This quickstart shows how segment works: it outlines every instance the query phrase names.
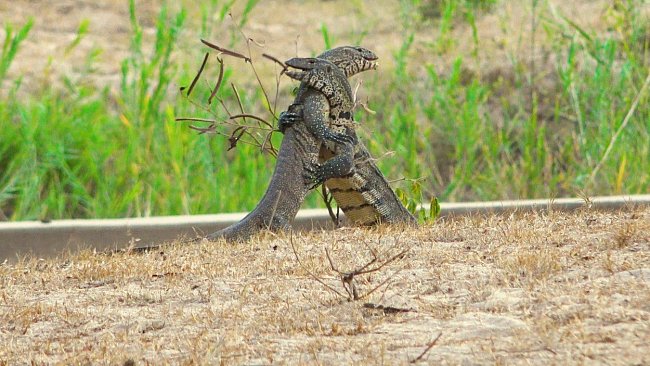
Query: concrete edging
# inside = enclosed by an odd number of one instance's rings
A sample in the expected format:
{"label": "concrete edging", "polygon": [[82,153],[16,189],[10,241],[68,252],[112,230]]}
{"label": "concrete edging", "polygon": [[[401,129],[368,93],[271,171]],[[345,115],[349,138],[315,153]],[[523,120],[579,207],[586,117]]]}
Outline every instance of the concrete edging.
{"label": "concrete edging", "polygon": [[[0,222],[0,262],[7,260],[15,260],[21,256],[30,254],[40,258],[55,256],[61,253],[89,247],[101,251],[128,247],[131,243],[140,246],[154,245],[184,237],[194,237],[198,233],[209,233],[239,221],[246,213],[229,214],[174,216],[142,218],[74,220],[57,220],[47,223],[35,221],[21,222]],[[557,210],[572,210],[586,206],[585,200],[580,198],[563,198],[551,200],[547,199],[461,203],[441,203],[441,216],[495,213],[511,211],[523,211],[544,210],[550,207]],[[632,195],[628,196],[610,196],[589,198],[589,204],[593,209],[614,210],[636,205],[650,205],[650,195]],[[326,209],[306,209],[299,212],[293,224],[295,229],[301,230],[333,227]]]}

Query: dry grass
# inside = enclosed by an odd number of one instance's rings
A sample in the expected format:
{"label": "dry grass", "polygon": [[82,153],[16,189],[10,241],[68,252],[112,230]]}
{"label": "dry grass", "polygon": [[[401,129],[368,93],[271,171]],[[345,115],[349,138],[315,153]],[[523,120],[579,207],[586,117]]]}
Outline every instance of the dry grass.
{"label": "dry grass", "polygon": [[[219,243],[184,246],[176,244],[155,252],[106,254],[78,253],[51,260],[27,259],[20,263],[0,266],[0,364],[120,364],[132,359],[137,364],[316,364],[405,364],[417,359],[421,363],[538,364],[648,364],[650,360],[650,208],[614,213],[587,211],[569,214],[559,212],[459,218],[412,231],[350,229],[293,236],[297,260],[288,237],[260,237],[248,245],[232,246]],[[326,247],[335,266],[342,271],[358,269],[377,256],[375,267],[406,248],[411,250],[375,272],[355,277],[360,295],[388,281],[366,299],[350,302],[314,279],[312,275],[336,291],[345,294],[342,284],[326,258]]]}

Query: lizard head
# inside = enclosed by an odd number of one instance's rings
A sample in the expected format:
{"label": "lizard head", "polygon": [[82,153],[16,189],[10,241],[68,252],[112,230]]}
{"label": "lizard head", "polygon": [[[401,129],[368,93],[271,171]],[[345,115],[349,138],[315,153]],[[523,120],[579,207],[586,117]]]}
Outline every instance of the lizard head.
{"label": "lizard head", "polygon": [[304,58],[296,57],[286,61],[285,64],[290,67],[302,70],[311,70],[316,68],[321,65],[325,66],[326,65],[332,65],[332,63],[326,60],[315,58]]}
{"label": "lizard head", "polygon": [[376,69],[378,64],[378,56],[371,51],[362,47],[356,46],[342,46],[327,51],[318,56],[318,58],[330,61],[344,71],[347,77],[354,75],[360,72],[372,69]]}
{"label": "lizard head", "polygon": [[325,59],[315,58],[303,58],[297,57],[285,61],[285,65],[299,70],[301,71],[287,71],[286,74],[293,79],[301,81],[307,81],[306,79],[311,75],[321,80],[331,75],[336,75],[346,79],[345,73],[333,63]]}

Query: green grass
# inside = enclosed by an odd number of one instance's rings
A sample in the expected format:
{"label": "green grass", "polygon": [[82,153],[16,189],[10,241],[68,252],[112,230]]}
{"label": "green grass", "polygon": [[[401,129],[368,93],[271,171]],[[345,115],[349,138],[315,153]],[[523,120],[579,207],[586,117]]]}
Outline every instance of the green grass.
{"label": "green grass", "polygon": [[[380,133],[371,133],[375,150],[394,149],[399,163],[380,167],[392,176],[429,177],[424,186],[427,195],[437,195],[443,200],[470,200],[570,196],[578,194],[599,195],[648,193],[650,185],[650,91],[641,89],[649,74],[650,60],[650,23],[638,15],[639,1],[618,1],[609,9],[607,22],[616,32],[611,35],[593,34],[564,17],[537,16],[537,27],[543,30],[558,65],[551,75],[544,75],[523,60],[513,59],[511,67],[515,72],[512,80],[479,75],[467,71],[476,60],[458,57],[451,68],[443,74],[438,73],[432,64],[425,65],[427,77],[411,72],[408,63],[414,31],[404,33],[403,47],[394,53],[397,66],[389,82],[382,85],[384,93],[373,98],[371,107],[378,111],[377,119],[383,122]],[[444,48],[453,55],[453,41],[441,48],[440,40],[451,39],[449,22],[459,17],[453,12],[465,13],[464,20],[473,23],[476,2],[462,2],[463,7],[443,1],[439,24],[442,35],[430,47],[433,54]],[[544,90],[535,84],[549,77],[556,90]],[[616,139],[612,139],[631,109],[631,117]],[[497,117],[488,111],[501,111]],[[611,143],[611,153],[605,153]],[[632,108],[638,95],[638,104]]]}
{"label": "green grass", "polygon": [[[366,78],[363,88],[370,97],[370,108],[378,112],[373,116],[358,112],[357,119],[366,127],[361,133],[376,157],[392,150],[395,156],[378,162],[388,177],[412,179],[414,183],[402,188],[420,202],[437,195],[441,201],[478,200],[559,196],[647,193],[650,182],[650,91],[641,91],[650,69],[650,24],[638,14],[641,1],[615,1],[605,16],[611,31],[605,34],[582,28],[570,19],[541,10],[541,4],[534,3],[539,42],[544,41],[556,68],[549,71],[512,55],[509,77],[496,77],[470,71],[483,50],[475,20],[499,5],[499,1],[409,1],[401,1],[402,46],[393,51],[395,67]],[[178,57],[177,45],[182,29],[195,26],[209,40],[214,19],[206,14],[218,14],[216,21],[223,21],[233,1],[203,3],[198,24],[190,24],[184,11],[173,12],[163,5],[157,20],[153,53],[146,52],[141,29],[131,0],[131,53],[123,62],[119,92],[88,83],[77,84],[63,77],[64,90],[44,89],[21,98],[21,78],[8,80],[6,73],[33,25],[30,21],[16,31],[7,23],[0,61],[0,82],[5,86],[0,101],[0,215],[13,220],[112,217],[212,213],[250,209],[261,198],[274,164],[273,158],[254,146],[242,144],[226,152],[226,137],[198,136],[183,123],[175,122],[176,117],[224,118],[219,108],[202,109],[210,87],[199,81],[191,101],[179,95],[177,86],[190,84],[205,49],[197,45],[193,54]],[[431,64],[418,65],[412,60],[417,32],[430,26],[441,33],[425,52],[435,55],[451,55],[456,60],[443,74]],[[265,107],[260,89],[238,87],[245,111],[263,111]],[[458,55],[459,41],[452,36],[453,28],[471,26],[473,53],[463,56]],[[236,100],[230,84],[232,70],[227,67],[218,96],[228,101]],[[243,26],[258,2],[249,0],[238,23]],[[214,54],[202,78],[217,80]],[[77,36],[68,47],[75,48],[90,26],[82,21]],[[228,46],[244,49],[238,32],[233,29]],[[86,74],[91,78],[97,50],[88,54]],[[324,23],[321,27],[325,45],[332,44],[332,36]],[[308,206],[318,205],[318,196],[308,198]],[[274,133],[276,147],[282,138]],[[552,84],[551,91],[540,87]]]}

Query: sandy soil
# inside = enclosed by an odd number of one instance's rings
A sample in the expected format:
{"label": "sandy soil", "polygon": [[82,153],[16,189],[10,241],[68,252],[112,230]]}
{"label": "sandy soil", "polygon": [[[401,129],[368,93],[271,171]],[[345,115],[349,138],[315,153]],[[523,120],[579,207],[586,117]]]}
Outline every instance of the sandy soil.
{"label": "sandy soil", "polygon": [[[29,260],[0,268],[0,364],[119,364],[133,361],[137,364],[409,364],[584,364],[635,365],[650,364],[650,208],[614,213],[602,213],[586,210],[572,214],[554,213],[458,218],[413,231],[345,229],[294,237],[261,237],[244,246],[204,243],[193,246],[172,245],[156,252],[143,253],[94,254],[86,252],[53,260]],[[350,301],[339,274],[331,269],[326,251],[335,267],[344,273],[357,269],[377,258],[367,269],[378,270],[353,277],[360,300]]]}

